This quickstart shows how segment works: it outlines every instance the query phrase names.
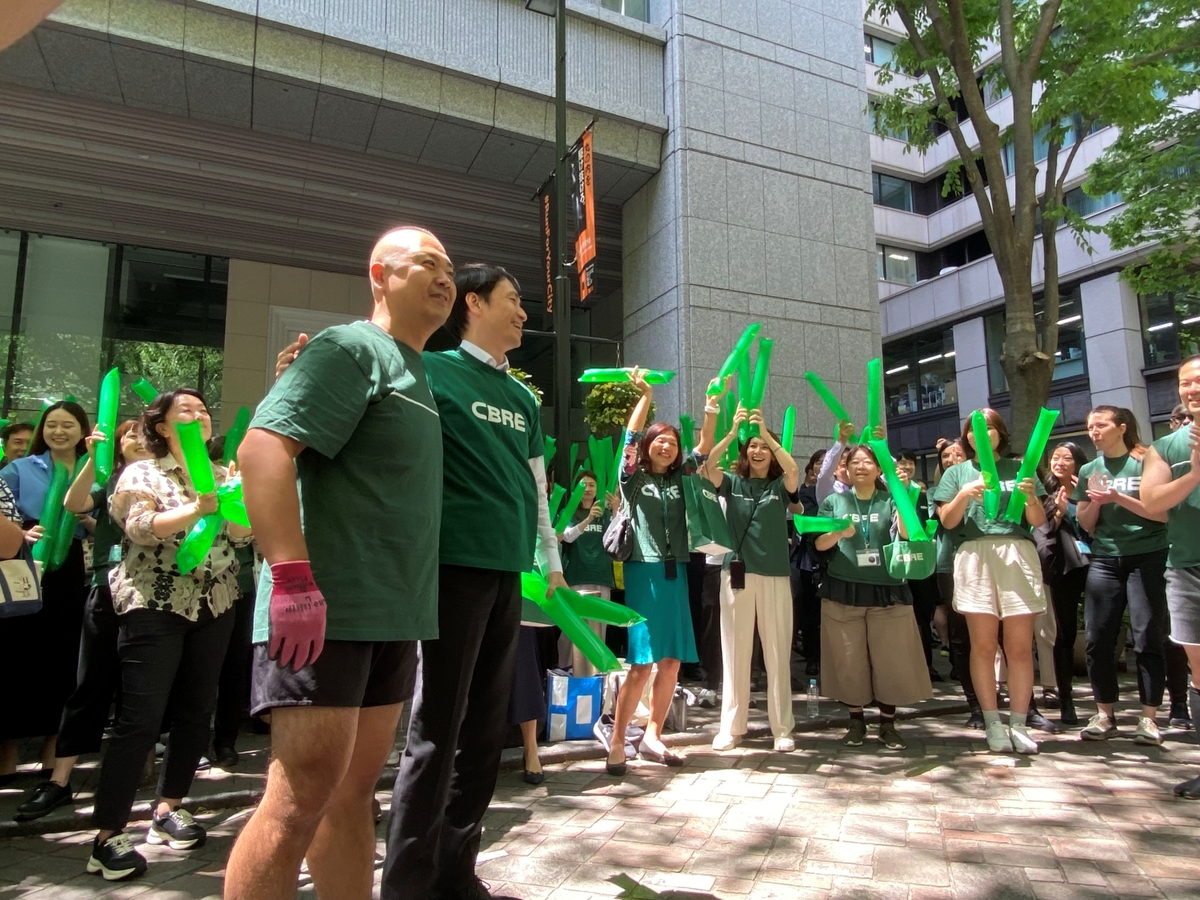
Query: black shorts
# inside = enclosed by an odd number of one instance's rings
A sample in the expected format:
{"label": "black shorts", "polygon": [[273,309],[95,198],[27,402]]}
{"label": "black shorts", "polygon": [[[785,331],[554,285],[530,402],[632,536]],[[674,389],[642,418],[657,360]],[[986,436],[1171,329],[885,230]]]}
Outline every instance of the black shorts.
{"label": "black shorts", "polygon": [[258,715],[277,707],[314,706],[364,708],[396,704],[410,700],[414,693],[417,665],[417,641],[382,641],[378,642],[333,640],[325,642],[322,653],[315,662],[295,673],[290,667],[282,668],[267,656],[267,644],[255,644],[252,667],[251,714]]}

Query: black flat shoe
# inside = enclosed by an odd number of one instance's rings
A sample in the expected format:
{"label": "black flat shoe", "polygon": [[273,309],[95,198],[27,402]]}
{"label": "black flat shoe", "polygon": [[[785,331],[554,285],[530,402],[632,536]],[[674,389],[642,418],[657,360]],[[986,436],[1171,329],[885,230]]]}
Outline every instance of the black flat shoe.
{"label": "black flat shoe", "polygon": [[1062,732],[1062,726],[1047,718],[1039,712],[1031,711],[1027,714],[1026,721],[1026,727],[1036,729],[1047,733],[1058,734]]}
{"label": "black flat shoe", "polygon": [[985,722],[981,710],[973,710],[969,718],[965,724],[966,729],[983,730],[985,726]]}
{"label": "black flat shoe", "polygon": [[608,775],[617,777],[624,776],[627,772],[627,762],[616,763],[608,762],[606,760],[606,771]]}
{"label": "black flat shoe", "polygon": [[1196,800],[1200,798],[1200,776],[1196,777],[1177,785],[1173,788],[1173,794],[1177,797],[1184,799]]}
{"label": "black flat shoe", "polygon": [[660,753],[644,746],[639,749],[639,756],[644,760],[656,762],[663,764],[669,767],[682,767],[684,763],[683,758],[665,749]]}
{"label": "black flat shoe", "polygon": [[18,806],[14,819],[19,822],[33,821],[48,814],[58,807],[71,802],[73,795],[70,785],[62,786],[48,780],[36,786],[29,799]]}
{"label": "black flat shoe", "polygon": [[542,784],[545,780],[545,776],[544,772],[532,772],[525,768],[523,776],[523,780],[528,784],[536,786]]}
{"label": "black flat shoe", "polygon": [[1060,701],[1060,722],[1065,726],[1077,726],[1080,721],[1076,712],[1072,699],[1062,698]]}

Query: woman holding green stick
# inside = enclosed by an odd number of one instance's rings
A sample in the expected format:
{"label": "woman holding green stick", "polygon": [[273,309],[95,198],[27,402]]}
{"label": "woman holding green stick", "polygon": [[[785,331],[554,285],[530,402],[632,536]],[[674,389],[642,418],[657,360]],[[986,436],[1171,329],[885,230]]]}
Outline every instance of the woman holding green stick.
{"label": "woman holding green stick", "polygon": [[[941,525],[950,530],[961,528],[954,560],[954,609],[966,617],[970,641],[970,672],[985,724],[988,747],[994,752],[1038,753],[1038,745],[1029,734],[1025,720],[1032,700],[1034,620],[1047,606],[1041,567],[1030,530],[1045,523],[1045,511],[1039,498],[1046,492],[1036,477],[1014,483],[1021,463],[1005,457],[1009,443],[1007,427],[995,409],[981,409],[989,445],[981,451],[969,416],[960,441],[968,460],[946,470],[933,495]],[[985,511],[985,467],[977,460],[982,452],[995,461],[1001,513],[1015,490],[1024,495],[1022,523],[1013,523],[1000,516],[990,519]],[[1006,727],[999,717],[995,663],[1002,621],[1010,700],[1010,724]]]}
{"label": "woman holding green stick", "polygon": [[[603,545],[603,534],[619,504],[619,498],[609,494],[603,503],[599,501],[596,472],[585,470],[578,476],[586,486],[579,506],[573,514],[571,524],[558,535],[562,545],[561,552],[564,569],[564,578],[573,590],[593,593],[609,601],[614,584],[612,560],[608,557]],[[558,640],[558,665],[565,668],[572,665],[571,640],[563,633]],[[603,641],[605,634],[605,624],[593,622],[589,625]]]}
{"label": "woman holding green stick", "polygon": [[896,707],[930,698],[932,689],[907,583],[890,575],[884,563],[883,547],[897,539],[908,540],[894,503],[881,481],[882,470],[871,447],[860,443],[847,450],[846,465],[851,485],[848,490],[828,496],[819,507],[821,517],[850,519],[847,529],[818,535],[814,544],[818,552],[832,551],[822,585],[821,660],[822,692],[850,707],[851,724],[842,742],[849,747],[861,746],[866,733],[864,706],[875,699],[880,709],[880,740],[888,749],[905,749],[906,743],[895,727]]}

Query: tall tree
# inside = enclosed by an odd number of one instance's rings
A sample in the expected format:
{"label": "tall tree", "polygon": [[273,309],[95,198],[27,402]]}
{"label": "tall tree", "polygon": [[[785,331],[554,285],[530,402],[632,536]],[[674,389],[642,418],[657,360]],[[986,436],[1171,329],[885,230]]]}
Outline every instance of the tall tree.
{"label": "tall tree", "polygon": [[[976,202],[1004,291],[1007,338],[999,360],[1010,387],[1014,446],[1022,448],[1049,393],[1058,341],[1059,265],[1056,239],[1062,223],[1070,218],[1062,202],[1082,139],[1099,123],[1113,122],[1112,113],[1152,99],[1156,81],[1141,72],[1162,61],[1145,48],[1162,42],[1167,24],[1154,17],[1154,0],[875,0],[870,11],[879,17],[897,16],[908,36],[897,49],[894,62],[882,67],[881,81],[893,81],[898,71],[912,74],[878,105],[876,116],[883,128],[894,134],[902,128],[911,147],[923,152],[948,131],[958,155],[946,178],[946,191],[969,190]],[[1039,324],[1034,305],[1035,247],[1041,242],[1043,310]],[[988,87],[1011,92],[1010,106],[989,106],[983,95]]]}

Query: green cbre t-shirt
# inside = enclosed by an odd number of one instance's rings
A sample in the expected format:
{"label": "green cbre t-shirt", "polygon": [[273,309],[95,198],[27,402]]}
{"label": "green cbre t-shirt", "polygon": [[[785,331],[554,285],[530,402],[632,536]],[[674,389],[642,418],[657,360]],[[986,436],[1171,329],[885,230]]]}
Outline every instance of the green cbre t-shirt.
{"label": "green cbre t-shirt", "polygon": [[[896,509],[891,497],[884,491],[877,489],[870,500],[859,500],[853,489],[830,495],[821,504],[818,515],[831,518],[848,518],[856,525],[855,537],[842,539],[833,547],[828,569],[829,574],[844,581],[880,585],[897,585],[903,582],[888,575],[883,547],[894,540],[892,527]],[[860,564],[860,553],[864,561],[870,553],[877,564]]]}
{"label": "green cbre t-shirt", "polygon": [[726,498],[726,517],[734,544],[734,553],[726,555],[724,568],[728,570],[730,561],[735,557],[744,561],[747,573],[773,577],[790,576],[787,530],[787,493],[781,476],[773,480],[744,478],[735,474],[726,473],[723,477],[719,493]]}
{"label": "green cbre t-shirt", "polygon": [[[1196,487],[1183,502],[1169,511],[1167,524],[1170,547],[1167,565],[1172,568],[1190,568],[1200,566],[1200,487]],[[1191,472],[1190,428],[1184,427],[1153,442],[1153,448],[1171,468],[1172,481]]]}
{"label": "green cbre t-shirt", "polygon": [[544,455],[539,406],[532,392],[513,377],[460,349],[423,354],[429,383],[441,415],[445,468],[442,505],[440,560],[443,564],[510,572],[523,572],[532,569],[535,554],[538,512],[538,492],[529,461]]}
{"label": "green cbre t-shirt", "polygon": [[[1090,543],[1093,555],[1103,557],[1122,557],[1164,550],[1168,545],[1166,524],[1149,520],[1114,503],[1107,503],[1100,507],[1100,515]],[[1128,454],[1115,458],[1100,456],[1085,464],[1080,470],[1072,500],[1087,501],[1088,481],[1093,474],[1103,472],[1108,475],[1111,486],[1119,493],[1140,500],[1140,484],[1142,473],[1142,463]]]}
{"label": "green cbre t-shirt", "polygon": [[[983,537],[1011,535],[1032,541],[1032,533],[1022,516],[1022,524],[1015,524],[1004,518],[1010,496],[1015,487],[1015,479],[1021,464],[1016,460],[1003,458],[996,461],[1000,483],[1001,493],[998,517],[993,520],[987,518],[983,503],[973,500],[969,502],[962,521],[956,529],[958,544]],[[947,470],[933,492],[932,499],[939,504],[952,502],[964,485],[980,480],[981,474],[976,460],[968,460]],[[1046,493],[1043,483],[1035,476],[1035,496],[1044,497]]]}
{"label": "green cbre t-shirt", "polygon": [[[614,587],[614,577],[612,563],[603,546],[603,534],[611,520],[611,514],[606,510],[591,522],[573,542],[564,542],[560,545],[564,567],[564,577],[569,585],[593,584],[610,587]],[[579,526],[587,517],[587,511],[579,507],[573,515],[572,526]]]}
{"label": "green cbre t-shirt", "polygon": [[[376,641],[430,639],[438,636],[437,595],[438,536],[441,517],[442,447],[438,411],[428,387],[420,354],[367,321],[327,328],[311,340],[260,404],[250,425],[295,439],[306,446],[296,460],[304,532],[315,579],[327,602],[327,640]],[[262,567],[255,613],[254,641],[267,641],[271,569]]]}

